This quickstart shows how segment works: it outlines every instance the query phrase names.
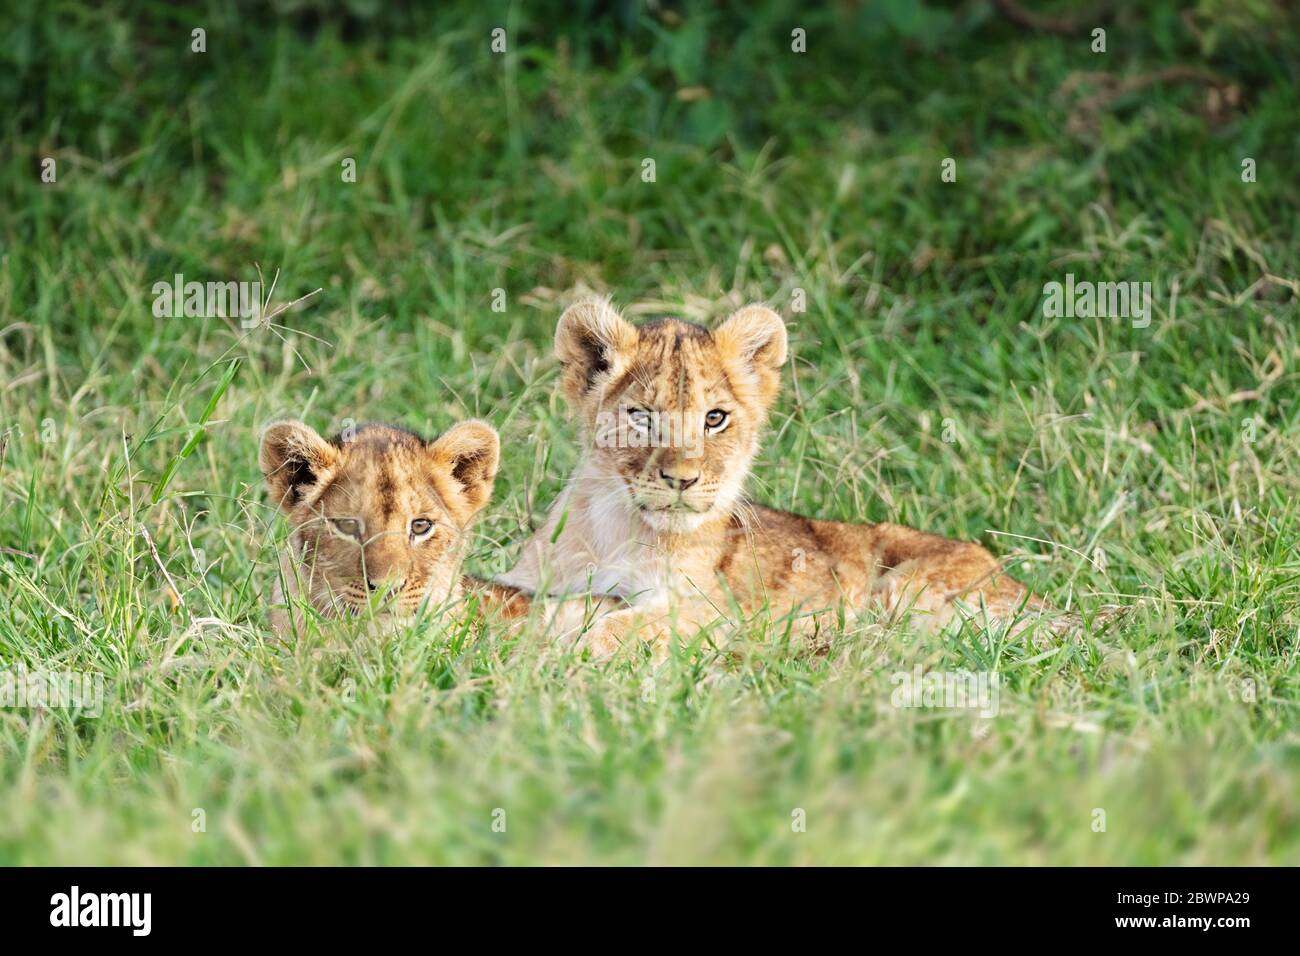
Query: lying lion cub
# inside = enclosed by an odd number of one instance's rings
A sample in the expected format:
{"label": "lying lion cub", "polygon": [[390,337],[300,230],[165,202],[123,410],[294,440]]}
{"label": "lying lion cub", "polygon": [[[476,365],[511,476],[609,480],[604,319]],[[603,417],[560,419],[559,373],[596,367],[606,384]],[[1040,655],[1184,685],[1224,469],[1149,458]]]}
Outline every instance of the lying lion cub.
{"label": "lying lion cub", "polygon": [[290,631],[290,615],[300,594],[325,617],[357,616],[373,608],[380,617],[399,619],[414,615],[423,603],[435,606],[458,602],[469,593],[509,618],[527,614],[530,597],[519,590],[459,573],[471,520],[488,502],[499,463],[499,437],[484,421],[460,423],[432,442],[399,428],[374,424],[361,426],[351,436],[327,441],[301,421],[282,421],[267,427],[261,443],[260,464],[271,496],[290,521],[292,555],[281,559],[281,580],[276,583],[270,620],[280,634]]}
{"label": "lying lion cub", "polygon": [[625,598],[633,607],[606,616],[585,638],[596,655],[613,654],[635,630],[656,644],[661,657],[674,623],[679,633],[766,608],[776,614],[798,613],[805,628],[838,607],[911,607],[941,626],[957,611],[956,599],[1000,621],[1045,608],[1022,584],[1001,573],[999,562],[983,547],[887,523],[857,524],[811,519],[746,502],[741,496],[787,357],[787,334],[780,316],[762,305],[741,308],[713,332],[681,320],[661,319],[635,328],[603,301],[585,301],[568,308],[559,321],[554,345],[562,367],[562,386],[585,431],[585,454],[569,483],[502,583],[539,592],[568,593],[587,588]]}

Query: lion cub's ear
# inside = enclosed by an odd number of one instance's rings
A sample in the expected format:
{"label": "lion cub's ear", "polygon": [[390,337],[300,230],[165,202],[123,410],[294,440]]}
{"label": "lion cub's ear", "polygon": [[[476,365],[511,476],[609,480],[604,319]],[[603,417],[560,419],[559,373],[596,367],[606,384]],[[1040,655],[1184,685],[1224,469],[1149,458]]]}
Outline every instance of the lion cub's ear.
{"label": "lion cub's ear", "polygon": [[788,349],[787,332],[782,318],[772,309],[759,305],[748,305],[736,311],[712,333],[714,341],[724,360],[736,363],[756,377],[762,402],[766,406],[774,400],[780,386],[779,369],[786,361]]}
{"label": "lion cub's ear", "polygon": [[473,420],[458,424],[429,445],[429,452],[438,470],[448,473],[457,486],[451,490],[459,495],[465,507],[464,521],[480,510],[489,502],[499,463],[500,440],[497,432],[486,422]]}
{"label": "lion cub's ear", "polygon": [[287,512],[299,502],[322,480],[337,461],[338,450],[307,425],[298,421],[279,421],[268,426],[263,433],[259,455],[260,465],[273,501]]}
{"label": "lion cub's ear", "polygon": [[619,374],[635,352],[639,337],[638,331],[604,300],[588,299],[571,305],[562,315],[556,329],[554,349],[563,369],[562,383],[566,396],[572,401],[580,400]]}

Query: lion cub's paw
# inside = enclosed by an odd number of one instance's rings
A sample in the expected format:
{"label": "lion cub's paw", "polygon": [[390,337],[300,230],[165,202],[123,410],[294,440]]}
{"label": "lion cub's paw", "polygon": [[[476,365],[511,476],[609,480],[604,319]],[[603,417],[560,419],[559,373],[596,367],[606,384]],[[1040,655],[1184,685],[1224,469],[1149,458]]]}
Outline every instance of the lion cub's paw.
{"label": "lion cub's paw", "polygon": [[613,659],[626,649],[635,649],[647,642],[651,648],[651,659],[656,666],[667,659],[671,638],[671,631],[658,620],[648,620],[635,609],[625,609],[608,614],[596,620],[578,640],[576,646],[579,651],[587,650],[594,661],[605,662]]}

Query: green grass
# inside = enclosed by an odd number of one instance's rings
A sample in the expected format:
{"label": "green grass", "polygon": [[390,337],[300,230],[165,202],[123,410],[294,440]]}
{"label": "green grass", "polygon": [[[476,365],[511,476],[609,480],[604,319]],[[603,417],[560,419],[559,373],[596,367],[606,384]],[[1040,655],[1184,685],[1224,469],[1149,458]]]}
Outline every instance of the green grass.
{"label": "green grass", "polygon": [[[701,4],[664,18],[629,3],[570,15],[554,4],[337,19],[240,4],[199,17],[157,4],[133,24],[119,4],[20,6],[0,43],[0,399],[0,661],[104,675],[104,714],[0,708],[0,863],[1300,863],[1300,403],[1297,398],[1299,225],[1296,29],[1265,4],[1200,3],[1188,25],[1171,2],[1109,21],[1107,55],[1080,38],[1031,35],[999,21],[986,4],[931,5],[914,21],[892,2],[811,14],[778,2],[742,17]],[[490,419],[505,437],[503,469],[468,568],[503,571],[577,459],[548,344],[564,300],[582,288],[610,292],[633,313],[717,319],[742,301],[765,300],[788,317],[794,358],[750,489],[760,501],[829,518],[897,521],[986,543],[1059,606],[1137,605],[1119,629],[1050,647],[979,634],[928,638],[863,624],[846,630],[823,659],[792,652],[776,634],[748,634],[746,654],[605,666],[547,659],[470,621],[430,623],[380,643],[323,632],[286,647],[270,638],[264,614],[283,528],[264,498],[255,461],[259,428],[285,414],[334,430],[350,418],[390,420],[433,433],[468,415]],[[151,288],[158,279],[249,280],[279,274],[276,302],[324,290],[277,320],[286,330],[242,330],[235,320],[154,319]],[[1208,66],[1241,94],[1236,107],[1209,117],[1202,84],[1157,85],[1117,98],[1072,134],[1067,76],[1094,70],[1132,77],[1180,62]],[[914,667],[997,670],[1003,684],[998,717],[890,706],[893,674]],[[1065,276],[1154,283],[1153,323],[1043,318],[1042,287]],[[184,602],[176,603],[142,532],[147,531]],[[508,54],[488,52],[493,26],[510,29]],[[188,52],[192,27],[208,29],[208,54]],[[788,51],[793,27],[808,29],[808,54]],[[940,161],[957,158],[958,182],[940,182]],[[38,180],[44,156],[57,159],[57,183]],[[1242,157],[1258,161],[1258,182],[1241,183]],[[341,182],[343,158],[357,159],[358,182]]]}

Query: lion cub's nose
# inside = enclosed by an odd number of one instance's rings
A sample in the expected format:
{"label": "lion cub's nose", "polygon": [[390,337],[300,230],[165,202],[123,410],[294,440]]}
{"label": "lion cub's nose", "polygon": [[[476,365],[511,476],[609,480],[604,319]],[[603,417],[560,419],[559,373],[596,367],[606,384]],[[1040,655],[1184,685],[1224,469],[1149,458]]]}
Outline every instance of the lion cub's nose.
{"label": "lion cub's nose", "polygon": [[389,593],[395,593],[399,592],[404,588],[405,580],[395,580],[387,579],[377,582],[367,578],[367,587],[371,593],[382,590]]}
{"label": "lion cub's nose", "polygon": [[699,479],[698,473],[689,478],[682,475],[675,475],[661,469],[659,475],[660,479],[665,482],[668,486],[678,491],[685,491],[695,484]]}

